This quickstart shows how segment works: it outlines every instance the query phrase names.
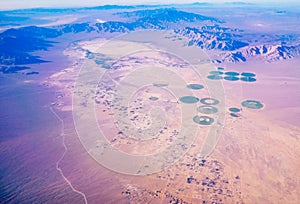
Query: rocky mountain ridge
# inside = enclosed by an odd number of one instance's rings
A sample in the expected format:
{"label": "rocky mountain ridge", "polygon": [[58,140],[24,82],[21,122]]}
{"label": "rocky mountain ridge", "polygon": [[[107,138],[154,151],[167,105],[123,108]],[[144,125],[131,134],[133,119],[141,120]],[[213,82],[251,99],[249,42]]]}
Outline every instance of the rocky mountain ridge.
{"label": "rocky mountain ridge", "polygon": [[[153,9],[139,10],[127,12],[118,12],[114,14],[122,17],[131,19],[131,21],[109,21],[101,23],[97,22],[90,22],[74,23],[48,27],[29,26],[16,29],[9,29],[0,33],[0,66],[13,66],[47,62],[47,59],[42,59],[38,56],[35,56],[30,53],[39,50],[46,50],[55,44],[55,38],[67,34],[74,34],[74,36],[79,33],[88,36],[90,32],[100,36],[103,33],[124,33],[136,30],[148,29],[171,30],[180,35],[187,37],[190,40],[188,46],[198,46],[206,50],[215,52],[213,59],[214,63],[230,62],[235,63],[244,62],[251,58],[257,58],[269,62],[288,59],[300,56],[300,42],[295,41],[298,37],[282,35],[283,36],[276,36],[275,42],[256,42],[255,45],[249,40],[248,35],[244,31],[239,29],[226,27],[224,22],[215,18],[187,12],[171,8]],[[197,27],[185,26],[194,22],[197,22]],[[275,39],[274,36],[268,36],[262,35],[267,39]]]}

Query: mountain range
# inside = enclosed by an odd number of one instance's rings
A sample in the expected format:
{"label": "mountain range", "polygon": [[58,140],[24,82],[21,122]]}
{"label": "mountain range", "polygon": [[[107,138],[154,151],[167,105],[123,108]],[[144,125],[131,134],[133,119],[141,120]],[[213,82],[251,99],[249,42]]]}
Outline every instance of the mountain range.
{"label": "mountain range", "polygon": [[[158,9],[141,9],[130,11],[119,11],[113,14],[127,20],[122,21],[90,22],[80,22],[48,27],[31,26],[8,29],[0,33],[0,64],[6,72],[10,69],[6,68],[12,66],[14,72],[18,69],[17,65],[22,65],[47,62],[47,59],[43,59],[39,56],[33,55],[32,52],[40,50],[46,50],[55,44],[57,37],[72,33],[76,40],[76,34],[86,35],[87,36],[91,33],[101,36],[101,33],[124,33],[136,30],[148,29],[171,30],[180,35],[187,37],[189,40],[188,46],[198,46],[206,50],[215,52],[212,59],[214,63],[230,62],[235,63],[244,62],[253,57],[261,59],[270,62],[289,59],[300,55],[300,42],[295,41],[296,37],[283,35],[281,36],[271,36],[273,35],[264,36],[265,39],[269,38],[273,40],[266,42],[254,42],[248,39],[251,34],[255,38],[255,33],[246,33],[240,29],[227,27],[225,21],[212,17],[183,11],[173,8],[160,8]],[[105,9],[112,9],[115,7],[112,6]],[[191,26],[195,23],[195,27]]]}

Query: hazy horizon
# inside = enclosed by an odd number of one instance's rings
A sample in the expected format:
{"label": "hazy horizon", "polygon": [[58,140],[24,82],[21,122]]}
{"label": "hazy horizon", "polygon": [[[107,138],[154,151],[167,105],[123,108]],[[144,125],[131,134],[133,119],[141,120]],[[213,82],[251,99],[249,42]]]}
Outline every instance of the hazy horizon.
{"label": "hazy horizon", "polygon": [[194,204],[223,203],[277,203],[300,204],[300,158],[300,71],[300,0],[289,0],[282,2],[275,0],[126,0],[0,0],[0,117],[0,204],[21,203],[73,203],[77,204],[104,203],[189,203]]}
{"label": "hazy horizon", "polygon": [[274,6],[288,6],[291,4],[299,4],[299,0],[288,0],[284,2],[278,0],[270,1],[249,0],[245,1],[225,0],[198,1],[192,0],[168,0],[164,1],[150,0],[133,0],[129,2],[125,2],[121,0],[117,0],[113,1],[105,0],[97,1],[99,0],[89,0],[82,2],[75,2],[71,0],[60,1],[56,0],[43,0],[45,1],[35,0],[24,1],[16,0],[9,0],[11,1],[0,2],[0,10],[4,11],[5,10],[29,9],[32,8],[67,8],[96,6],[109,5],[134,5],[147,4],[151,5],[172,4],[180,4],[203,3],[213,3],[217,4],[238,2],[239,3],[251,3],[267,5]]}

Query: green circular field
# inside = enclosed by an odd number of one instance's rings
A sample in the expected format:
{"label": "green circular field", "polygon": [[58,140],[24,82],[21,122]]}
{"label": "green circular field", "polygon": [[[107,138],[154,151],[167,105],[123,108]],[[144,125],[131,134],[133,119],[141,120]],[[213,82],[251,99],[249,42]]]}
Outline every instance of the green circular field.
{"label": "green circular field", "polygon": [[168,85],[169,84],[159,83],[154,83],[153,86],[160,87],[167,87]]}
{"label": "green circular field", "polygon": [[199,98],[192,96],[184,96],[180,98],[180,101],[184,103],[192,104],[193,103],[197,103],[199,100]]}
{"label": "green circular field", "polygon": [[212,98],[203,98],[199,101],[203,104],[208,105],[216,105],[220,102],[216,99]]}
{"label": "green circular field", "polygon": [[239,73],[237,72],[225,72],[225,75],[232,76],[239,76]]}
{"label": "green circular field", "polygon": [[204,86],[200,84],[189,84],[188,83],[187,88],[195,90],[199,90],[204,88]]}
{"label": "green circular field", "polygon": [[233,107],[228,109],[230,110],[228,111],[235,113],[242,111],[241,110],[241,109]]}
{"label": "green circular field", "polygon": [[219,71],[210,71],[209,74],[214,75],[220,75],[225,74],[223,72]]}
{"label": "green circular field", "polygon": [[243,77],[239,80],[247,82],[255,82],[256,80],[256,78],[250,77]]}
{"label": "green circular field", "polygon": [[201,125],[211,125],[214,121],[214,119],[210,117],[206,116],[195,116],[193,119],[194,122]]}
{"label": "green circular field", "polygon": [[218,112],[218,109],[215,107],[207,105],[203,105],[205,106],[199,106],[197,109],[197,111],[201,112],[199,113],[208,114],[213,114]]}
{"label": "green circular field", "polygon": [[264,105],[260,102],[255,100],[246,100],[244,101],[240,104],[244,107],[252,109],[259,109],[263,108]]}
{"label": "green circular field", "polygon": [[155,101],[156,101],[160,98],[152,96],[148,98],[150,99],[148,100]]}
{"label": "green circular field", "polygon": [[244,72],[240,74],[242,75],[240,76],[247,77],[255,77],[256,75],[256,74],[248,72]]}
{"label": "green circular field", "polygon": [[220,80],[224,78],[220,75],[208,75],[207,78],[213,80]]}
{"label": "green circular field", "polygon": [[237,81],[240,79],[238,77],[234,76],[230,76],[232,75],[228,76],[225,76],[224,79],[228,81]]}
{"label": "green circular field", "polygon": [[240,116],[235,113],[230,113],[230,116],[234,117],[238,117]]}

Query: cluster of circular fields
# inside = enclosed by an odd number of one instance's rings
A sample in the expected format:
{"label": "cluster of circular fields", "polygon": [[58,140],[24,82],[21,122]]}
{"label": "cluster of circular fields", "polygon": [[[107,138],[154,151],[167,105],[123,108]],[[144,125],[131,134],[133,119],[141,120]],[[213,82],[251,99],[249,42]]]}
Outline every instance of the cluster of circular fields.
{"label": "cluster of circular fields", "polygon": [[[246,100],[242,102],[241,105],[246,108],[253,109],[261,109],[265,106],[262,103],[256,100]],[[234,107],[232,107],[228,109],[230,113],[231,118],[232,117],[236,117],[234,118],[240,117],[240,113],[242,109],[240,108]]]}
{"label": "cluster of circular fields", "polygon": [[[218,113],[218,108],[214,106],[219,104],[219,100],[212,98],[199,98],[195,96],[187,95],[188,96],[183,96],[179,98],[180,102],[188,104],[194,104],[199,103],[203,104],[197,107],[197,112],[203,115],[197,115],[192,118],[194,122],[200,125],[210,125],[214,123],[214,118],[209,116]],[[213,79],[222,79],[231,81],[235,81],[239,80],[251,82],[257,80],[253,77],[257,76],[253,73],[243,72],[244,73],[232,72],[223,72],[225,68],[218,68],[218,71],[211,71],[208,78]],[[261,102],[254,100],[245,100],[240,104],[244,107],[251,109],[260,109],[264,106]],[[229,107],[230,116],[236,118],[240,117],[241,108],[233,107]],[[204,86],[200,84],[188,84],[187,87],[189,89],[196,90],[200,90],[204,88]],[[155,100],[154,98],[151,100]]]}
{"label": "cluster of circular fields", "polygon": [[[198,107],[197,108],[197,112],[198,112],[205,115],[197,115],[193,117],[193,121],[198,124],[203,125],[211,125],[214,121],[214,119],[208,115],[216,114],[218,111],[219,110],[215,107],[213,106],[219,104],[219,102],[217,99],[211,98],[205,98],[199,99],[198,97],[192,96],[181,96],[179,100],[180,102],[188,104],[192,104],[200,102],[202,105]],[[196,84],[190,84],[186,87],[188,88],[196,90],[202,89],[203,87],[202,85]]]}
{"label": "cluster of circular fields", "polygon": [[239,117],[240,115],[238,114],[242,111],[241,110],[240,108],[232,107],[230,108],[229,109],[231,118],[232,117]]}
{"label": "cluster of circular fields", "polygon": [[[197,103],[200,99],[194,96],[184,96],[179,99],[182,103],[184,103],[190,104]],[[187,87],[189,89],[196,90],[200,90],[204,88],[204,86],[200,84],[188,84]]]}
{"label": "cluster of circular fields", "polygon": [[[203,125],[210,125],[214,123],[214,118],[209,116],[218,113],[218,108],[214,106],[219,104],[219,100],[212,98],[200,98],[190,95],[179,97],[179,101],[186,104],[195,104],[200,102],[202,105],[198,106],[196,111],[202,115],[197,115],[193,117],[193,121],[198,124]],[[236,72],[224,72],[224,68],[219,67],[217,71],[211,71],[208,78],[214,80],[222,79],[230,81],[237,81],[239,80],[247,82],[252,82],[256,81],[254,73],[244,72],[240,73]],[[246,100],[241,103],[243,107],[251,109],[260,109],[264,106],[261,102],[254,100]],[[241,108],[233,107],[228,108],[231,117],[237,118],[240,117]],[[204,88],[204,86],[200,84],[188,84],[186,87],[193,90],[200,90]],[[155,101],[158,98],[152,97],[148,99]],[[162,87],[166,84],[154,84]]]}
{"label": "cluster of circular fields", "polygon": [[207,77],[208,79],[213,80],[219,80],[234,81],[238,81],[251,82],[255,82],[256,80],[256,74],[248,72],[244,72],[240,73],[231,71],[225,72],[224,69],[219,67],[217,71],[210,71],[208,76]]}

